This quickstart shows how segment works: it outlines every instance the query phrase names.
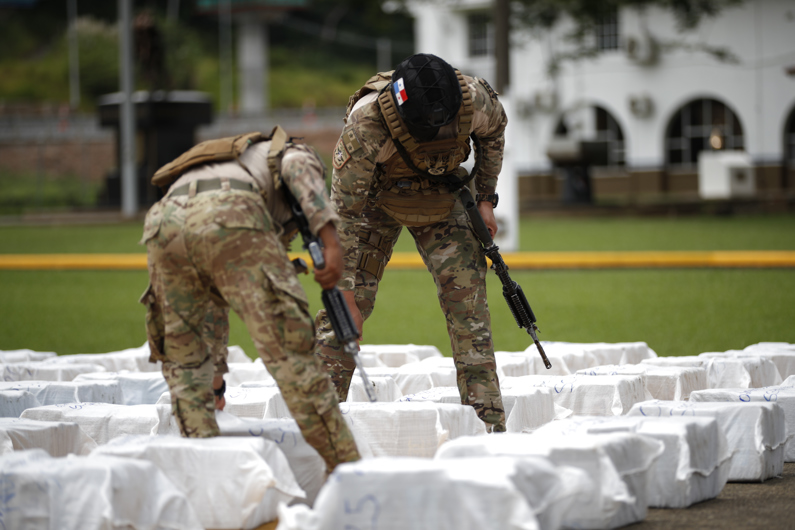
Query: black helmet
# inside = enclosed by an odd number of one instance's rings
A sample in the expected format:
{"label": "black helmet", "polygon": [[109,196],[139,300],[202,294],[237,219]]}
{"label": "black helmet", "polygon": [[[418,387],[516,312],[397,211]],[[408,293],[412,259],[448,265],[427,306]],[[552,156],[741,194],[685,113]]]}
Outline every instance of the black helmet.
{"label": "black helmet", "polygon": [[400,115],[412,131],[435,133],[439,128],[452,122],[460,109],[462,98],[461,88],[454,68],[441,58],[430,54],[417,54],[407,58],[396,67],[392,75],[392,93]]}

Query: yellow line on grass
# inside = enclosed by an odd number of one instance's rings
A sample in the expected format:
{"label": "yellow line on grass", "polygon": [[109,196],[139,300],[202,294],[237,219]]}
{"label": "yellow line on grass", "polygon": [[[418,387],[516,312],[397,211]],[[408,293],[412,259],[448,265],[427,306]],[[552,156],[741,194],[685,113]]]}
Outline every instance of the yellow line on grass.
{"label": "yellow line on grass", "polygon": [[[583,269],[618,268],[795,268],[795,251],[640,251],[618,252],[601,251],[597,252],[528,252],[504,253],[503,258],[511,269]],[[0,269],[7,270],[146,270],[146,254],[0,254]],[[395,253],[390,261],[389,269],[424,269],[425,265],[417,253]],[[308,254],[296,253],[290,257],[300,257],[309,262]]]}

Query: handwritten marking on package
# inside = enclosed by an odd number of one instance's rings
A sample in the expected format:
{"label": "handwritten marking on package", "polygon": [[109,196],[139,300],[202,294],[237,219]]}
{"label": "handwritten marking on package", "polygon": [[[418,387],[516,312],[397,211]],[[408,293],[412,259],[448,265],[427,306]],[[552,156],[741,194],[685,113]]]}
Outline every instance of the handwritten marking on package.
{"label": "handwritten marking on package", "polygon": [[[367,495],[357,500],[354,506],[349,499],[344,500],[344,521],[345,523],[344,530],[374,530],[377,526],[378,518],[380,511],[380,505],[377,499],[372,495]],[[372,512],[368,519],[368,507],[371,507]]]}

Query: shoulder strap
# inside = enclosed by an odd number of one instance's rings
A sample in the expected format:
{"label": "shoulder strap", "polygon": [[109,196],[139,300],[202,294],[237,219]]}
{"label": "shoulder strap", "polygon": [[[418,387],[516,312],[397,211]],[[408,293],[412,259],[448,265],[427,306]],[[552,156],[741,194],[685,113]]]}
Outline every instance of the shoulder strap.
{"label": "shoulder strap", "polygon": [[281,161],[283,153],[288,143],[288,137],[286,132],[281,126],[276,125],[272,131],[270,137],[271,142],[267,158],[268,167],[274,184],[274,189],[279,189],[282,183],[281,174]]}
{"label": "shoulder strap", "polygon": [[356,103],[364,96],[372,92],[380,92],[390,83],[391,79],[392,71],[380,72],[373,76],[358,90],[350,97],[346,110],[346,120]]}

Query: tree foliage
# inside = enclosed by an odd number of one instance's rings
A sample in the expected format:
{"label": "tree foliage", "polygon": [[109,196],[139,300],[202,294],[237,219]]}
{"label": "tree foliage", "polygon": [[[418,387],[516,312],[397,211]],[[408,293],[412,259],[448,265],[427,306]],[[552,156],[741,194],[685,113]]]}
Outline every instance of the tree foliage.
{"label": "tree foliage", "polygon": [[676,19],[679,30],[692,30],[706,17],[713,17],[728,7],[741,4],[744,0],[564,0],[512,0],[515,12],[514,23],[532,28],[550,29],[566,14],[576,23],[575,37],[582,37],[597,24],[620,8],[632,8],[643,10],[653,7],[659,7],[670,11]]}

